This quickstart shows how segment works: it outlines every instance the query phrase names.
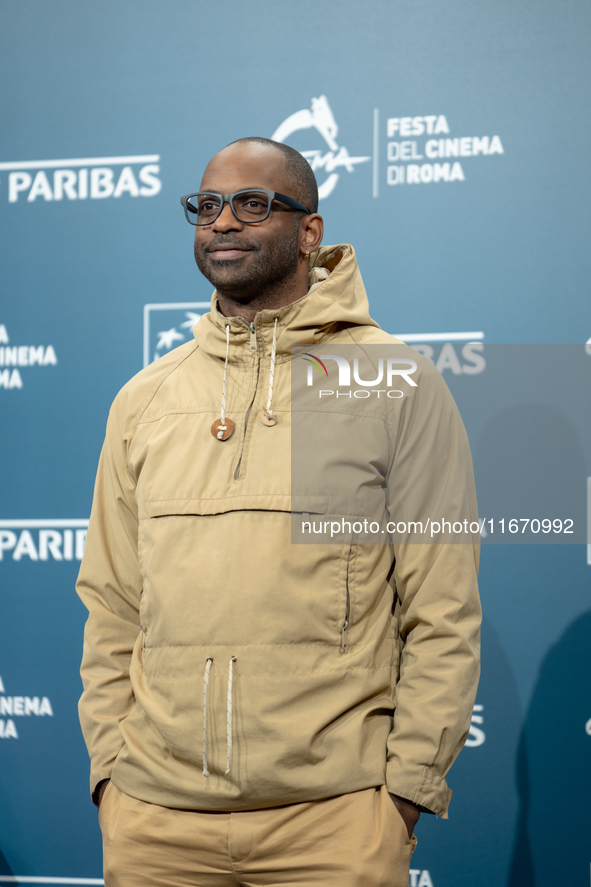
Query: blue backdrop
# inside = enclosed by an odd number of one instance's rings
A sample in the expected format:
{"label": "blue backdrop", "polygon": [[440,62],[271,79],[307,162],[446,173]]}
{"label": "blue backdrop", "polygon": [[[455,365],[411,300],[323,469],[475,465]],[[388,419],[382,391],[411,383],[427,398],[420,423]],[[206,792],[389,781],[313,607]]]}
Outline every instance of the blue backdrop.
{"label": "blue backdrop", "polygon": [[[178,196],[197,188],[208,157],[235,138],[254,134],[282,139],[302,151],[314,167],[324,195],[325,243],[354,243],[375,319],[431,356],[450,383],[477,381],[490,343],[576,343],[591,365],[591,269],[589,195],[591,9],[584,0],[387,0],[316,0],[207,3],[202,0],[104,0],[95,4],[63,0],[2,0],[0,39],[2,146],[0,156],[1,296],[0,319],[0,556],[0,882],[101,884],[100,832],[87,791],[88,761],[76,718],[84,609],[73,592],[108,408],[119,387],[141,367],[187,339],[212,290],[193,265],[192,230],[184,219]],[[580,545],[484,545],[482,558],[483,672],[470,738],[449,778],[455,793],[448,822],[422,816],[410,887],[512,887],[590,884],[591,622],[589,549]],[[483,429],[471,439],[475,454],[486,444]],[[587,454],[580,490],[591,472]]]}

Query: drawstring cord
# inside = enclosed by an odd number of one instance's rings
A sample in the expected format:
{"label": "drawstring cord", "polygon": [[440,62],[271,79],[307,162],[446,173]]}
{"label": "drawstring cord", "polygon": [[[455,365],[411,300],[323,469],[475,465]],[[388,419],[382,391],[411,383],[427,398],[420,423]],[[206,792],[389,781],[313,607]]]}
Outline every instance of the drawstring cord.
{"label": "drawstring cord", "polygon": [[226,350],[222,390],[221,411],[221,419],[215,420],[211,427],[212,434],[218,441],[225,441],[233,434],[234,428],[234,422],[230,419],[226,419],[226,407],[227,385],[229,354],[230,342],[230,324],[225,324],[226,336]]}
{"label": "drawstring cord", "polygon": [[203,769],[203,776],[209,777],[208,760],[208,692],[210,671],[213,660],[212,658],[207,658],[206,663],[204,677],[204,715],[203,719],[204,729]]}
{"label": "drawstring cord", "polygon": [[218,431],[217,436],[219,440],[223,439],[223,433],[228,430],[225,421],[226,400],[227,392],[227,380],[230,340],[230,324],[225,324],[226,336],[226,350],[224,372],[221,405],[221,423],[218,427]]}
{"label": "drawstring cord", "polygon": [[232,703],[233,671],[233,665],[236,660],[236,656],[232,656],[229,665],[229,669],[227,695],[227,767],[225,771],[225,775],[228,776],[231,768],[232,752],[232,718],[233,714]]}
{"label": "drawstring cord", "polygon": [[[230,324],[226,324],[226,350],[223,379],[220,418],[211,425],[211,432],[218,441],[225,441],[233,434],[235,425],[231,419],[226,419],[226,407],[230,338]],[[274,324],[269,379],[269,385],[267,403],[266,407],[261,407],[259,414],[260,421],[269,428],[278,422],[272,409],[271,410],[276,362],[278,317],[275,317]],[[252,332],[251,339],[253,335],[256,349],[256,332]]]}
{"label": "drawstring cord", "polygon": [[[232,656],[229,663],[229,668],[227,694],[227,766],[225,772],[226,777],[230,774],[232,760],[233,742],[233,686],[234,664],[238,657]],[[208,760],[208,698],[210,671],[213,663],[213,658],[209,657],[206,661],[204,677],[204,716],[203,720],[204,726],[203,760],[203,777],[209,777]]]}
{"label": "drawstring cord", "polygon": [[278,318],[275,318],[274,327],[271,358],[269,381],[268,399],[267,402],[266,410],[270,415],[274,415],[271,409],[274,379],[276,356],[277,334],[277,330]]}
{"label": "drawstring cord", "polygon": [[226,350],[224,371],[221,406],[221,416],[222,426],[219,427],[227,430],[223,423],[225,422],[226,397],[227,393],[227,379],[228,365],[230,341],[230,324],[225,324],[226,336]]}
{"label": "drawstring cord", "polygon": [[276,316],[274,324],[269,380],[268,398],[266,407],[261,408],[259,415],[262,423],[268,426],[272,426],[276,424],[277,420],[273,411],[271,408],[273,392],[274,379],[276,360],[277,336],[277,331],[278,319]]}
{"label": "drawstring cord", "polygon": [[[234,432],[234,423],[230,418],[226,419],[226,407],[228,372],[230,343],[230,324],[226,324],[226,350],[222,390],[220,420],[215,420],[211,427],[212,434],[219,441],[226,441]],[[261,407],[259,414],[260,422],[269,427],[274,426],[277,422],[274,412],[271,408],[272,402],[276,361],[278,320],[276,316],[274,324],[271,357],[269,377],[269,383],[267,403],[266,407]],[[254,339],[256,351],[256,332],[252,331],[251,335]]]}

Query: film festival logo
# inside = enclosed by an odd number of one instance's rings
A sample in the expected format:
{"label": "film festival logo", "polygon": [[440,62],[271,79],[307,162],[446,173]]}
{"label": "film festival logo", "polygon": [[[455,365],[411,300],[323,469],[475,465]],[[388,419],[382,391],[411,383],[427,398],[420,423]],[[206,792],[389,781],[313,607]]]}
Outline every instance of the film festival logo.
{"label": "film festival logo", "polygon": [[153,303],[144,305],[143,367],[147,366],[180,345],[191,340],[193,327],[198,323],[204,313],[210,309],[210,301],[174,303]]}
{"label": "film festival logo", "polygon": [[[388,185],[421,184],[465,181],[465,174],[461,158],[482,157],[505,154],[499,135],[469,136],[453,136],[445,114],[407,117],[389,117],[386,124],[387,143],[386,154],[387,161],[386,178]],[[377,162],[379,147],[377,140],[379,129],[379,109],[374,109],[374,156]],[[378,196],[375,187],[373,196]]]}
{"label": "film festival logo", "polygon": [[23,368],[54,366],[58,363],[53,345],[17,345],[11,342],[6,325],[0,323],[0,389],[23,389]]}
{"label": "film festival logo", "polygon": [[327,177],[319,184],[319,199],[327,198],[334,190],[339,180],[339,169],[343,168],[352,173],[356,165],[370,161],[371,156],[350,156],[347,148],[337,143],[337,137],[339,129],[325,94],[311,99],[311,109],[303,109],[292,114],[278,126],[271,138],[276,141],[284,143],[292,136],[300,131],[314,129],[322,138],[328,150],[314,149],[301,151],[302,155],[307,159],[315,173],[323,170]]}
{"label": "film festival logo", "polygon": [[0,739],[18,739],[19,735],[16,718],[35,716],[39,717],[48,716],[53,717],[54,713],[49,697],[30,696],[12,696],[6,695],[5,685],[0,675]]}
{"label": "film festival logo", "polygon": [[[409,116],[387,117],[385,131],[381,128],[379,108],[373,108],[373,144],[371,156],[351,156],[346,148],[337,141],[339,129],[326,95],[311,99],[311,105],[288,116],[276,129],[271,138],[279,142],[292,144],[293,139],[300,141],[302,132],[315,130],[323,142],[323,147],[301,150],[319,179],[319,199],[328,198],[334,191],[343,168],[351,174],[358,164],[372,162],[372,195],[377,199],[383,174],[388,186],[465,182],[465,158],[488,157],[505,154],[500,135],[456,135],[452,131],[446,114],[428,114]],[[386,136],[385,151],[382,140]],[[385,166],[381,159],[385,155]],[[326,175],[320,182],[321,174]]]}

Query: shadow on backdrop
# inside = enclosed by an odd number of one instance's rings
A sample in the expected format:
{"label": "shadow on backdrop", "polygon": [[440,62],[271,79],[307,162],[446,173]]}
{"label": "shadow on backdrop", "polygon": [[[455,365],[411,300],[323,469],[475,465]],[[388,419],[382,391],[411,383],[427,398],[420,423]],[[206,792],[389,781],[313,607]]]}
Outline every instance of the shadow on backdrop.
{"label": "shadow on backdrop", "polygon": [[[508,887],[555,887],[560,884],[588,884],[591,855],[589,840],[591,832],[591,736],[585,730],[591,715],[591,610],[574,620],[544,659],[521,735],[517,760],[517,782],[520,800],[519,818]],[[561,589],[556,589],[557,607]]]}
{"label": "shadow on backdrop", "polygon": [[483,707],[478,713],[483,719],[476,732],[472,731],[468,741],[479,744],[464,747],[449,776],[449,784],[454,791],[448,823],[433,816],[422,816],[417,831],[419,844],[412,860],[412,868],[429,870],[435,887],[465,887],[484,884],[488,887],[504,887],[507,882],[518,812],[518,802],[514,782],[514,763],[523,713],[513,670],[491,621],[484,617],[482,628],[482,672],[476,702]]}
{"label": "shadow on backdrop", "polygon": [[0,875],[14,875],[14,874],[8,863],[1,850],[0,851]]}

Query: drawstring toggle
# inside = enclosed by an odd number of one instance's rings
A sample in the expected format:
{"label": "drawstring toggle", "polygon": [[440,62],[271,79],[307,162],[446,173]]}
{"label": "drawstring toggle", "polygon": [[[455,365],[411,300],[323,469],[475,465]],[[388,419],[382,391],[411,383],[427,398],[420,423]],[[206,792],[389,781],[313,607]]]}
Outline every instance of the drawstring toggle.
{"label": "drawstring toggle", "polygon": [[276,425],[277,421],[276,417],[269,411],[262,407],[259,412],[259,418],[262,423],[266,426],[270,427]]}
{"label": "drawstring toggle", "polygon": [[217,440],[224,441],[228,439],[234,432],[234,424],[232,420],[228,418],[225,418],[225,422],[219,419],[212,424],[211,429],[212,434]]}

